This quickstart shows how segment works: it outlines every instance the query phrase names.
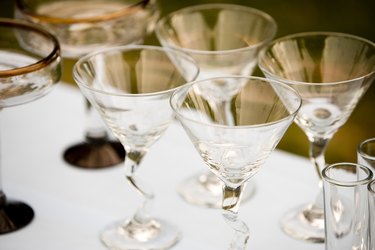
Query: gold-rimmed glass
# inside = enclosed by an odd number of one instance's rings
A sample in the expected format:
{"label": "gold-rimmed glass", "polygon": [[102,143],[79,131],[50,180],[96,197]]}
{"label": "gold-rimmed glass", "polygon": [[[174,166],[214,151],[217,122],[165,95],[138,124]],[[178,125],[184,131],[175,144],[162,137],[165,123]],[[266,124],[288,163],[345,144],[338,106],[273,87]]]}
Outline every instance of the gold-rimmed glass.
{"label": "gold-rimmed glass", "polygon": [[[42,0],[38,1],[28,0],[16,0],[16,17],[22,19],[42,25],[57,37],[61,45],[64,65],[64,73],[62,81],[75,84],[72,75],[72,69],[78,58],[90,52],[113,46],[142,43],[146,35],[152,31],[159,16],[159,8],[156,0]],[[85,131],[84,140],[69,147],[63,153],[65,161],[76,167],[94,169],[116,166],[124,160],[125,152],[121,144],[110,136],[96,111],[91,106],[85,99],[86,111]]]}
{"label": "gold-rimmed glass", "polygon": [[[61,74],[61,67],[60,48],[57,39],[41,27],[16,20],[0,18],[0,110],[33,101],[43,96],[49,92],[54,84],[59,81]],[[3,234],[18,230],[31,222],[34,216],[34,213],[31,207],[25,203],[18,201],[9,199],[5,194],[0,184],[0,234]]]}

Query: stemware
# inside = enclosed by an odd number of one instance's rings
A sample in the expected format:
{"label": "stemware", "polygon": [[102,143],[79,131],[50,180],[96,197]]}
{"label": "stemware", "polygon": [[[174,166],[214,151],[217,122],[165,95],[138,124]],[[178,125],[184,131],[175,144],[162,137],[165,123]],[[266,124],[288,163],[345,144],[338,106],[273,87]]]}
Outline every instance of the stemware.
{"label": "stemware", "polygon": [[101,234],[101,239],[108,247],[116,249],[166,249],[177,243],[180,237],[179,231],[167,221],[153,218],[150,214],[150,203],[154,198],[154,194],[141,185],[135,175],[143,158],[152,144],[156,142],[174,119],[173,112],[169,104],[169,98],[174,89],[195,79],[199,73],[199,69],[191,58],[180,52],[159,47],[147,46],[123,46],[104,50],[90,54],[79,59],[73,71],[74,77],[83,93],[98,111],[110,129],[123,145],[127,153],[125,161],[125,173],[127,181],[143,196],[144,201],[133,217],[110,226]]}
{"label": "stemware", "polygon": [[[248,180],[257,173],[261,166],[276,146],[293,120],[301,104],[301,99],[296,91],[282,83],[264,78],[239,76],[232,76],[203,79],[189,84],[178,89],[171,97],[171,105],[187,134],[210,171],[223,181],[222,213],[226,221],[234,230],[235,234],[229,248],[233,250],[245,249],[249,236],[249,230],[245,222],[238,219],[238,212],[242,194]],[[218,98],[211,99],[212,94],[230,99],[231,108],[225,110],[227,116],[233,118],[233,124],[228,125],[215,110],[215,104],[220,105]]]}
{"label": "stemware", "polygon": [[[59,81],[61,73],[60,56],[60,48],[57,39],[45,30],[38,26],[15,20],[0,18],[0,110],[33,101],[47,94],[55,83]],[[19,229],[30,223],[34,217],[34,213],[31,207],[25,203],[7,198],[0,184],[0,234],[8,233]]]}
{"label": "stemware", "polygon": [[[155,32],[161,44],[165,47],[171,47],[182,51],[194,58],[200,68],[199,79],[230,75],[251,75],[257,63],[257,56],[260,50],[273,39],[277,30],[277,25],[273,18],[267,14],[259,10],[245,6],[228,4],[204,4],[185,8],[173,12],[159,20],[156,25]],[[178,191],[182,198],[188,202],[197,205],[206,207],[221,208],[222,182],[211,172],[207,171],[190,177],[179,186]],[[250,198],[256,188],[253,183],[244,194],[243,200]],[[229,103],[224,99],[220,107],[216,105],[218,110],[228,108]],[[222,119],[228,123],[232,122],[222,115]]]}
{"label": "stemware", "polygon": [[[40,24],[44,26],[57,37],[61,45],[64,65],[64,74],[62,80],[69,83],[74,83],[72,76],[73,66],[78,58],[92,51],[112,46],[142,43],[146,35],[153,30],[159,15],[159,10],[156,0],[59,0],[44,0],[40,1],[26,0],[16,0],[16,17]],[[63,154],[65,161],[74,166],[84,168],[95,169],[116,166],[124,160],[125,152],[121,144],[110,137],[102,121],[86,99],[86,119],[85,140],[68,147]]]}
{"label": "stemware", "polygon": [[305,132],[310,143],[309,156],[319,178],[319,193],[314,201],[296,208],[289,212],[282,218],[281,225],[284,231],[291,236],[298,239],[314,242],[324,242],[324,221],[323,198],[321,183],[321,171],[325,166],[324,154],[328,143],[335,133],[347,120],[355,108],[357,104],[375,78],[375,43],[353,35],[333,32],[305,32],[280,38],[272,42],[265,52],[260,55],[259,66],[267,77],[281,81],[288,84],[297,90],[301,95],[303,102],[302,106],[295,120],[296,124]]}

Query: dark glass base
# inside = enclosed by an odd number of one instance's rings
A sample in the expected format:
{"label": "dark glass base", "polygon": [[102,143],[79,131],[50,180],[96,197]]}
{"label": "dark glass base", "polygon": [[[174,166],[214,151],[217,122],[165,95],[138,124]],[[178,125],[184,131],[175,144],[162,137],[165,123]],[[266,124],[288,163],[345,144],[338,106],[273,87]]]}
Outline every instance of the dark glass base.
{"label": "dark glass base", "polygon": [[68,148],[64,153],[64,158],[66,162],[73,166],[81,168],[90,169],[100,169],[115,166],[123,162],[125,158],[125,151],[121,143],[114,141],[97,142],[93,141],[81,143]]}
{"label": "dark glass base", "polygon": [[0,234],[4,234],[12,232],[20,229],[26,226],[32,221],[34,217],[34,213],[31,207],[24,203],[18,201],[6,200],[0,207]]}

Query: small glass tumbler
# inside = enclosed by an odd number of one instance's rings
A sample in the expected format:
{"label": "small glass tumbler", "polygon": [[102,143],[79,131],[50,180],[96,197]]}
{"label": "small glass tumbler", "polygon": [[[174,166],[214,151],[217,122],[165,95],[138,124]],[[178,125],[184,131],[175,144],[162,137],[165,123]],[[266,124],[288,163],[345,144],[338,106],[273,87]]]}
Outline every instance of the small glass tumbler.
{"label": "small glass tumbler", "polygon": [[324,205],[325,233],[325,250],[347,250],[351,249],[364,250],[368,249],[369,212],[368,205],[367,185],[373,179],[373,172],[367,167],[359,164],[351,163],[337,163],[325,167],[322,171],[323,183]]}
{"label": "small glass tumbler", "polygon": [[369,215],[370,217],[369,222],[370,220],[369,229],[369,250],[375,250],[375,179],[368,184],[368,189],[369,209]]}
{"label": "small glass tumbler", "polygon": [[358,163],[368,167],[374,172],[375,172],[375,138],[370,138],[360,143],[357,149],[357,161]]}

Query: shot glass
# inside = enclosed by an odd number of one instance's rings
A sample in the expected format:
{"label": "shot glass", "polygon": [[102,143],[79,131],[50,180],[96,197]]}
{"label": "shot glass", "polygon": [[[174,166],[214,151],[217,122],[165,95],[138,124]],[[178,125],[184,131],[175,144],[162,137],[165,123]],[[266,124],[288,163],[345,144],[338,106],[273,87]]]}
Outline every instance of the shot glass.
{"label": "shot glass", "polygon": [[374,172],[375,172],[375,138],[372,138],[368,139],[359,144],[357,150],[357,161],[358,163],[368,167]]}
{"label": "shot glass", "polygon": [[375,250],[375,179],[368,184],[368,189],[369,209],[369,222],[370,220],[369,229],[369,250]]}
{"label": "shot glass", "polygon": [[368,194],[367,186],[373,177],[372,171],[367,167],[359,164],[351,163],[338,163],[327,166],[322,170],[324,202],[325,236],[325,250],[347,250],[351,249],[362,250],[367,250],[369,245],[368,240],[369,219]]}

